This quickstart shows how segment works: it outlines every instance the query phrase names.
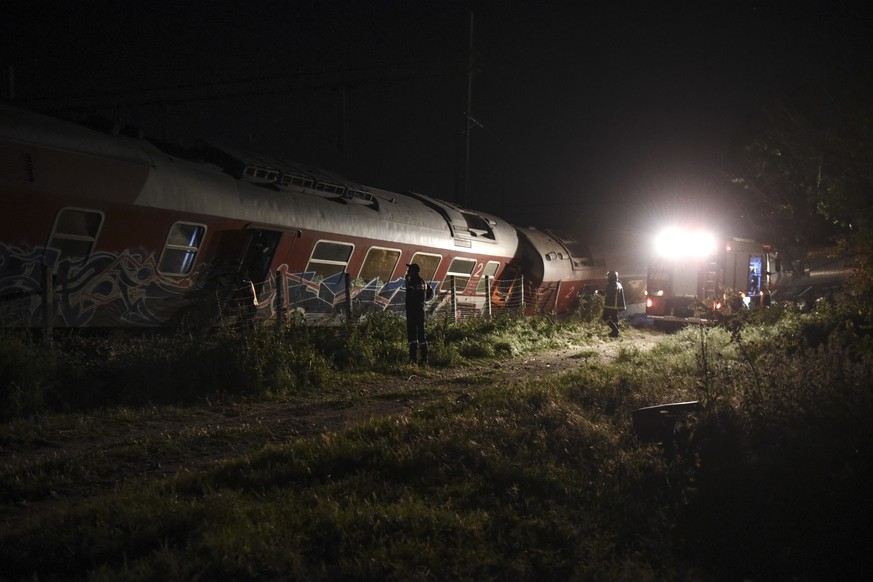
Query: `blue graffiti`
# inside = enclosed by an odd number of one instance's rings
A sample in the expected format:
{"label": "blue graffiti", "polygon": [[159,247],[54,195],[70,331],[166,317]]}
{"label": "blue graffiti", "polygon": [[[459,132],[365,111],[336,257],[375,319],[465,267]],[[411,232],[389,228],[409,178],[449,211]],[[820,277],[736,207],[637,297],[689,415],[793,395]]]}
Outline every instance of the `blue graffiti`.
{"label": "blue graffiti", "polygon": [[[384,283],[377,278],[350,288],[350,301],[347,301],[344,272],[317,281],[313,272],[296,274],[287,272],[284,276],[288,307],[292,309],[302,309],[310,321],[332,316],[342,312],[348,303],[355,313],[364,313],[375,309],[382,310],[399,311],[403,309],[405,301],[405,280],[401,277]],[[431,287],[436,290],[437,282],[430,282]]]}
{"label": "blue graffiti", "polygon": [[287,264],[279,268],[280,280],[264,282],[257,287],[257,303],[244,316],[238,307],[246,303],[234,298],[239,289],[235,264],[215,261],[202,264],[197,271],[186,276],[168,276],[158,272],[154,255],[145,256],[127,251],[119,253],[95,252],[84,261],[59,258],[58,250],[42,247],[13,247],[0,242],[0,325],[34,327],[42,325],[45,311],[43,306],[46,269],[52,269],[53,277],[50,310],[53,325],[72,327],[99,326],[107,327],[118,326],[151,327],[182,321],[184,313],[196,324],[213,325],[235,309],[238,317],[250,317],[263,322],[276,316],[276,283],[284,286],[283,308],[304,313],[308,322],[345,314],[347,308],[360,315],[375,310],[401,311],[405,300],[405,283],[402,277],[384,283],[377,278],[346,287],[346,274],[341,272],[320,280],[313,272],[289,273]]}
{"label": "blue graffiti", "polygon": [[185,295],[191,287],[191,277],[173,278],[158,274],[154,256],[143,257],[126,251],[118,254],[103,252],[94,253],[84,261],[59,260],[56,250],[41,247],[21,248],[0,244],[0,320],[3,327],[18,326],[37,326],[43,323],[44,268],[53,268],[52,302],[53,324],[73,327],[126,325],[151,326],[164,324],[185,300]]}

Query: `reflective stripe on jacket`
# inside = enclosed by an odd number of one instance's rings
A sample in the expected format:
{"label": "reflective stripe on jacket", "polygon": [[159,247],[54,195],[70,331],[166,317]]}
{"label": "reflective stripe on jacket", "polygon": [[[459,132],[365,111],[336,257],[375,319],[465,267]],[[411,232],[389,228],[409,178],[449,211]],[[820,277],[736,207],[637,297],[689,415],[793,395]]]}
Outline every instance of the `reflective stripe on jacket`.
{"label": "reflective stripe on jacket", "polygon": [[605,299],[604,308],[612,310],[622,311],[626,309],[626,305],[622,285],[618,282],[609,282],[605,289]]}

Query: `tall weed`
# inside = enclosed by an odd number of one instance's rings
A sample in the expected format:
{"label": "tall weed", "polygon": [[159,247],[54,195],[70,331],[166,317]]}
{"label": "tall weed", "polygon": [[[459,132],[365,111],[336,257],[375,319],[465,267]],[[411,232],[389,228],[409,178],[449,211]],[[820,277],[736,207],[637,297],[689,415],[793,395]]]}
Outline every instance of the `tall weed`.
{"label": "tall weed", "polygon": [[873,375],[873,353],[864,334],[856,331],[864,327],[839,309],[824,305],[812,312],[786,310],[778,321],[762,323],[749,322],[731,331],[731,340],[745,356],[731,365],[711,368],[710,386],[732,398],[712,399],[693,429],[682,465],[688,471],[683,496],[689,501],[680,523],[687,550],[709,568],[728,577],[796,577],[855,579],[868,569],[867,556],[873,540],[866,525],[873,516],[873,507],[865,499],[873,483],[873,434],[869,429],[873,416],[873,395],[869,380]]}
{"label": "tall weed", "polygon": [[28,336],[20,332],[0,332],[0,420],[33,414],[44,408],[47,393],[51,390],[53,359],[51,352],[39,346]]}
{"label": "tall weed", "polygon": [[[303,394],[326,385],[339,374],[359,371],[395,374],[407,364],[406,320],[388,311],[374,311],[358,322],[336,326],[287,325],[281,328],[265,327],[248,330],[223,330],[211,336],[169,335],[154,332],[120,338],[70,332],[57,334],[53,351],[46,351],[25,334],[5,333],[0,338],[0,403],[6,419],[47,410],[80,410],[119,405],[179,404],[241,396],[267,397]],[[520,353],[565,345],[568,326],[546,318],[530,318],[509,315],[492,318],[477,318],[454,322],[439,317],[427,321],[431,366],[455,366],[477,359],[503,358]]]}

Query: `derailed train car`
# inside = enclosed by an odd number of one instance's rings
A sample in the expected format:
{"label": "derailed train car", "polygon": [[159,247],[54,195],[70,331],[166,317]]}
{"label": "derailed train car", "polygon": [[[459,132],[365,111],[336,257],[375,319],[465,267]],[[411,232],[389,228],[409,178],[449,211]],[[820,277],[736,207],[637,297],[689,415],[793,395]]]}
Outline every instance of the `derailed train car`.
{"label": "derailed train car", "polygon": [[405,264],[415,262],[437,294],[434,310],[452,300],[453,308],[467,314],[519,306],[527,312],[565,313],[574,308],[580,291],[603,278],[602,271],[581,248],[551,232],[517,228],[500,218],[416,193],[396,193],[360,185],[325,172],[211,143],[181,151],[138,138],[94,129],[0,104],[0,323],[5,327],[212,327],[229,318],[261,320],[295,316],[311,321],[375,309],[394,309],[403,304]]}

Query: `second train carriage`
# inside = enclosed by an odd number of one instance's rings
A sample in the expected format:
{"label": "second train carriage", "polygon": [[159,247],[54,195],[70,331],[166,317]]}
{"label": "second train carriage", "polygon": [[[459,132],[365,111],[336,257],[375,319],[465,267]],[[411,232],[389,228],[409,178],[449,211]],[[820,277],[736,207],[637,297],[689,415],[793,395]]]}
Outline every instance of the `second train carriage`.
{"label": "second train carriage", "polygon": [[[2,326],[110,327],[211,326],[227,316],[266,319],[290,309],[311,321],[330,316],[352,303],[356,309],[393,309],[402,305],[404,265],[415,261],[438,294],[437,307],[454,293],[461,311],[482,312],[489,303],[499,307],[523,304],[528,312],[567,312],[584,286],[602,278],[602,272],[583,252],[553,233],[515,227],[502,219],[419,194],[401,194],[365,187],[320,171],[208,143],[181,153],[145,140],[100,130],[0,105],[0,309]],[[487,280],[495,280],[489,298]]]}

